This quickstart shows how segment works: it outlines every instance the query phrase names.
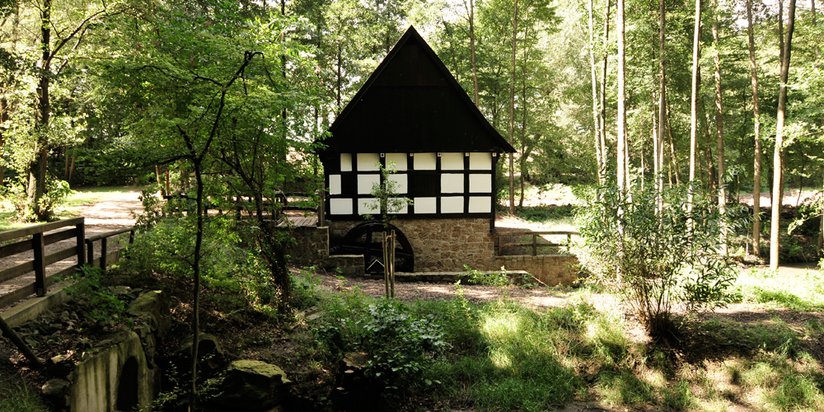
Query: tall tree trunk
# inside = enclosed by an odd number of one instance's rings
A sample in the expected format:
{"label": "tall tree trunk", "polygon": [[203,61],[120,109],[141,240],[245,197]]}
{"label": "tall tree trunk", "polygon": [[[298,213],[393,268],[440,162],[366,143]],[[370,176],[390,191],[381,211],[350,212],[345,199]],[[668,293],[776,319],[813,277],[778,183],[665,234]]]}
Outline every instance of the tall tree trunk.
{"label": "tall tree trunk", "polygon": [[612,0],[606,0],[604,12],[603,51],[603,58],[600,89],[600,106],[599,131],[600,145],[602,153],[602,158],[601,169],[599,173],[606,181],[608,158],[608,151],[606,141],[606,89],[609,53],[608,54],[609,32],[611,5]]}
{"label": "tall tree trunk", "polygon": [[655,187],[657,207],[660,211],[663,207],[663,203],[661,194],[663,190],[663,142],[666,124],[667,124],[666,93],[666,51],[665,47],[666,35],[666,9],[664,0],[659,0],[659,22],[658,45],[658,112],[657,131],[654,142]]}
{"label": "tall tree trunk", "polygon": [[36,93],[37,102],[34,123],[34,131],[37,141],[34,158],[30,164],[29,169],[27,196],[31,215],[25,217],[40,220],[47,218],[48,210],[42,209],[40,201],[46,191],[46,178],[49,148],[47,135],[50,121],[50,91],[51,35],[51,0],[44,0],[40,13],[40,42],[41,56],[37,64],[37,73],[38,81]]}
{"label": "tall tree trunk", "polygon": [[792,37],[794,32],[796,0],[790,0],[788,14],[787,35],[782,56],[780,76],[780,83],[776,121],[776,133],[773,160],[774,165],[773,190],[774,195],[772,205],[771,221],[770,264],[771,270],[777,270],[779,265],[779,244],[780,214],[782,206],[783,188],[783,131],[785,120],[788,75],[790,66]]}
{"label": "tall tree trunk", "polygon": [[626,119],[625,96],[625,19],[624,13],[625,9],[624,0],[617,0],[617,18],[616,22],[617,28],[618,55],[617,82],[617,105],[616,128],[617,147],[616,158],[617,159],[616,170],[617,186],[620,193],[625,194],[628,188],[628,181],[626,160],[627,159]]}
{"label": "tall tree trunk", "polygon": [[[470,60],[472,73],[473,87],[473,98],[476,105],[480,105],[479,98],[479,91],[477,71],[476,52],[476,43],[474,15],[475,0],[468,0],[469,28],[470,56]],[[465,1],[465,7],[467,5]]]}
{"label": "tall tree trunk", "polygon": [[713,0],[713,20],[712,31],[713,41],[715,45],[714,51],[715,81],[715,121],[718,191],[718,211],[721,218],[720,231],[720,252],[723,256],[727,254],[727,241],[728,231],[726,223],[726,206],[727,198],[725,177],[724,140],[723,125],[724,127],[723,104],[721,77],[720,46],[718,20],[720,11],[718,4],[718,0]]}
{"label": "tall tree trunk", "polygon": [[690,140],[689,181],[687,200],[688,228],[691,233],[694,224],[692,216],[695,187],[695,183],[698,149],[697,139],[698,129],[698,108],[699,76],[700,42],[701,22],[701,0],[695,0],[695,7],[693,41],[691,95]]}
{"label": "tall tree trunk", "polygon": [[342,46],[339,41],[337,46],[336,59],[336,115],[340,114],[342,107],[341,94],[342,96]]}
{"label": "tall tree trunk", "polygon": [[754,130],[753,173],[753,203],[752,238],[753,254],[760,257],[760,244],[761,222],[760,212],[762,147],[761,146],[761,128],[758,89],[758,77],[755,53],[752,14],[752,0],[746,0],[748,48],[751,83]]}
{"label": "tall tree trunk", "polygon": [[[513,18],[512,23],[511,56],[511,71],[509,97],[509,136],[514,146],[514,132],[515,80],[516,62],[517,40],[518,6],[518,0],[514,0]],[[510,152],[509,157],[509,211],[510,215],[514,215],[515,210],[514,189],[514,154]]]}
{"label": "tall tree trunk", "polygon": [[596,71],[596,66],[594,54],[594,19],[593,14],[594,0],[589,0],[588,5],[588,23],[589,45],[589,57],[591,81],[592,109],[594,138],[594,145],[596,157],[596,174],[599,185],[604,185],[604,177],[602,173],[603,168],[602,164],[605,160],[603,154],[602,148],[600,143],[602,139],[600,133],[599,104],[598,89]]}
{"label": "tall tree trunk", "polygon": [[677,154],[672,131],[671,120],[671,116],[669,115],[671,112],[668,101],[665,102],[667,113],[667,132],[668,142],[670,150],[670,165],[674,179],[676,185],[680,185],[680,181],[678,161]]}

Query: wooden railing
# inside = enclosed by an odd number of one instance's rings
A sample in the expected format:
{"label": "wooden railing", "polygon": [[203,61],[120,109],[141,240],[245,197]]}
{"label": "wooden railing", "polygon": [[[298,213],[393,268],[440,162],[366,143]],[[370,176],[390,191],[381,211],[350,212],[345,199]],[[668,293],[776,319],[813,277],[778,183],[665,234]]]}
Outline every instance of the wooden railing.
{"label": "wooden railing", "polygon": [[[18,288],[9,293],[0,296],[0,307],[4,307],[29,295],[45,296],[48,287],[64,276],[73,272],[86,263],[86,258],[84,245],[85,235],[85,226],[83,218],[73,218],[10,231],[0,232],[0,248],[0,259],[31,251],[33,255],[22,263],[0,270],[0,282],[5,282],[27,274],[34,271],[34,281]],[[68,267],[46,278],[46,266],[76,255],[76,266]],[[45,246],[72,238],[76,239],[75,245],[45,255]]]}
{"label": "wooden railing", "polygon": [[[559,252],[570,253],[569,247],[572,243],[572,237],[580,234],[574,231],[525,231],[511,233],[501,234],[496,245],[498,254],[507,254],[506,252],[513,248],[529,248],[532,256],[537,256],[540,248],[554,249]],[[552,242],[542,237],[544,236],[564,236],[567,241],[560,243]],[[503,241],[507,238],[515,238],[517,241]],[[529,240],[523,242],[524,237]]]}
{"label": "wooden railing", "polygon": [[[109,263],[114,263],[119,260],[121,248],[110,250],[109,245],[109,238],[127,233],[129,233],[128,245],[132,245],[134,238],[135,230],[133,226],[132,228],[125,228],[91,236],[85,239],[87,258],[88,264],[92,266],[98,265],[105,272]],[[95,242],[100,242],[100,258],[94,258]]]}
{"label": "wooden railing", "polygon": [[[0,268],[0,283],[7,282],[34,272],[34,281],[23,285],[6,294],[0,295],[0,309],[33,294],[41,297],[46,295],[48,287],[67,275],[73,273],[86,264],[98,266],[104,270],[119,259],[121,248],[113,248],[109,239],[129,232],[129,245],[134,241],[134,228],[126,228],[94,235],[86,238],[84,218],[80,217],[27,227],[22,229],[0,232],[0,259],[31,252],[30,256],[23,257],[23,262],[10,267]],[[47,267],[76,255],[76,264],[58,271],[47,276]],[[72,238],[75,239],[74,245],[46,254],[46,246]],[[100,256],[95,259],[95,243],[100,245]]]}

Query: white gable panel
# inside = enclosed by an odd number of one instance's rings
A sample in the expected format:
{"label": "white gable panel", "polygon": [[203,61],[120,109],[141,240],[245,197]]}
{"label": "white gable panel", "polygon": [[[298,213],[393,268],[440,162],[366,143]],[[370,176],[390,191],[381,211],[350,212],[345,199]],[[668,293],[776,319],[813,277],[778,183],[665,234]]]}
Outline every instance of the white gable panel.
{"label": "white gable panel", "polygon": [[388,180],[394,183],[394,192],[400,194],[404,194],[408,192],[408,178],[406,174],[392,174],[388,176]]}
{"label": "white gable panel", "polygon": [[388,204],[389,202],[389,207],[388,214],[404,214],[408,213],[408,203],[405,198],[390,198]]}
{"label": "white gable panel", "polygon": [[353,203],[352,199],[344,198],[334,198],[330,200],[330,215],[349,215],[353,214]]}
{"label": "white gable panel", "polygon": [[352,158],[351,154],[347,153],[341,153],[340,156],[340,168],[341,172],[352,171]]}
{"label": "white gable panel", "polygon": [[371,194],[374,186],[380,184],[380,175],[376,174],[359,174],[357,177],[357,194]]}
{"label": "white gable panel", "polygon": [[470,174],[469,179],[469,191],[475,193],[488,193],[492,192],[492,178],[491,174]]}
{"label": "white gable panel", "polygon": [[378,153],[357,153],[357,171],[379,171],[380,159]]}
{"label": "white gable panel", "polygon": [[436,170],[436,153],[415,153],[413,156],[413,166],[415,170]]}
{"label": "white gable panel", "polygon": [[341,194],[341,175],[337,174],[330,174],[329,177],[329,193],[332,195],[336,195]]}
{"label": "white gable panel", "polygon": [[449,174],[445,173],[441,175],[441,193],[464,193],[464,174]]}
{"label": "white gable panel", "polygon": [[461,196],[455,196],[451,197],[441,197],[441,213],[463,213],[464,209],[464,198]]}
{"label": "white gable panel", "polygon": [[432,214],[437,213],[436,206],[436,197],[415,197],[413,200],[415,214]]}
{"label": "white gable panel", "polygon": [[464,158],[463,153],[441,153],[441,170],[464,170]]}
{"label": "white gable panel", "polygon": [[387,168],[394,167],[394,170],[399,171],[404,171],[408,170],[407,159],[407,153],[386,153],[386,162]]}
{"label": "white gable panel", "polygon": [[492,157],[491,153],[470,153],[469,166],[470,170],[492,170]]}
{"label": "white gable panel", "polygon": [[485,196],[471,196],[469,199],[469,213],[487,213],[491,212],[491,197]]}
{"label": "white gable panel", "polygon": [[372,198],[358,198],[358,214],[363,215],[376,215],[380,214],[380,204],[378,199]]}

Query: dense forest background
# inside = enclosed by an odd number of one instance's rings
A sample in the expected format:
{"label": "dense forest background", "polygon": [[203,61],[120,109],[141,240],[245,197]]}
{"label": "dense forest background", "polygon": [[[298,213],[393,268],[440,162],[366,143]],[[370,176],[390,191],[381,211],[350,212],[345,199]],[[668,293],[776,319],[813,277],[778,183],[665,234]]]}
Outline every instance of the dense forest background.
{"label": "dense forest background", "polygon": [[[212,136],[253,136],[266,140],[282,164],[272,170],[280,185],[318,175],[318,164],[307,153],[408,26],[416,26],[494,126],[516,146],[516,195],[519,183],[596,183],[599,158],[607,159],[602,167],[614,171],[616,159],[617,56],[616,5],[601,1],[481,0],[355,0],[207,1],[175,2],[159,1],[3,0],[0,4],[0,174],[11,193],[27,193],[29,216],[47,217],[51,200],[67,182],[73,186],[152,182],[169,169],[175,182],[192,167],[178,161],[187,152],[184,134],[203,144]],[[696,179],[709,193],[724,184],[731,198],[753,190],[754,156],[763,156],[760,184],[769,192],[778,100],[781,32],[789,11],[784,1],[715,1],[702,5],[696,127]],[[625,16],[627,173],[634,179],[649,178],[655,173],[660,91],[664,90],[663,162],[660,170],[670,184],[688,180],[691,115],[691,66],[696,2],[629,0],[622,4]],[[824,26],[817,18],[814,0],[797,4],[783,148],[786,187],[821,187],[824,177],[824,82],[821,39]],[[755,138],[746,9],[751,2],[755,68],[758,84],[760,134]],[[213,149],[230,157],[230,139],[217,139]],[[726,165],[720,177],[717,151],[722,150]],[[245,53],[258,53],[239,73]],[[227,164],[214,161],[213,173]],[[228,91],[223,102],[216,98],[221,90]],[[661,89],[659,69],[665,72]]]}

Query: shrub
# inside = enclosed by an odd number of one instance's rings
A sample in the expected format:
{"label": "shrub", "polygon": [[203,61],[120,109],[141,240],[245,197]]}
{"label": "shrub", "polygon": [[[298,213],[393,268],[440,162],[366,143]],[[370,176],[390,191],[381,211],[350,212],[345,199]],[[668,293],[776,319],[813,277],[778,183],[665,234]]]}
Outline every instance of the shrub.
{"label": "shrub", "polygon": [[334,352],[340,355],[351,352],[363,352],[366,356],[366,362],[363,369],[364,375],[381,385],[386,389],[396,391],[409,388],[431,360],[449,348],[442,329],[434,320],[434,316],[419,317],[402,304],[392,300],[383,300],[364,306],[361,301],[348,306],[348,312],[332,310],[325,324],[318,329],[319,338]]}
{"label": "shrub", "polygon": [[671,314],[678,304],[688,312],[707,310],[728,303],[733,297],[727,292],[735,279],[736,272],[729,262],[717,252],[719,227],[724,224],[707,199],[696,198],[692,215],[693,227],[690,232],[685,200],[687,195],[682,187],[663,193],[663,207],[657,211],[655,193],[649,184],[647,189],[636,188],[627,196],[620,196],[615,188],[601,188],[598,196],[591,199],[588,206],[580,209],[578,217],[584,242],[577,252],[581,265],[595,276],[595,280],[615,287],[644,324],[653,338],[666,338],[677,331]]}
{"label": "shrub", "polygon": [[[266,265],[255,251],[249,248],[242,229],[235,221],[229,218],[215,217],[207,220],[204,229],[204,237],[201,266],[201,274],[204,288],[227,293],[219,294],[211,294],[212,298],[226,299],[226,303],[242,306],[247,304],[263,312],[274,314],[274,307],[278,302],[278,296]],[[143,227],[129,250],[130,269],[142,273],[159,273],[171,276],[191,278],[192,272],[191,259],[194,253],[195,226],[194,217],[184,216],[168,216],[156,219],[150,227]]]}
{"label": "shrub", "polygon": [[76,282],[67,288],[67,293],[75,299],[86,303],[89,309],[87,312],[88,317],[98,323],[115,322],[125,313],[126,309],[124,302],[119,299],[116,295],[112,293],[103,285],[102,270],[99,268],[88,266],[84,266],[80,272],[74,278]]}
{"label": "shrub", "polygon": [[485,272],[472,268],[467,265],[464,265],[465,272],[464,273],[467,279],[467,283],[473,285],[500,286],[510,286],[512,283],[504,268],[498,272]]}
{"label": "shrub", "polygon": [[[12,202],[15,208],[18,219],[22,221],[36,221],[37,217],[34,213],[27,194],[27,180],[24,176],[8,180],[9,187],[5,189],[5,194]],[[50,177],[48,177],[46,183],[46,190],[44,194],[40,199],[40,208],[44,213],[46,220],[51,220],[54,216],[54,209],[65,200],[72,191],[68,182]]]}

